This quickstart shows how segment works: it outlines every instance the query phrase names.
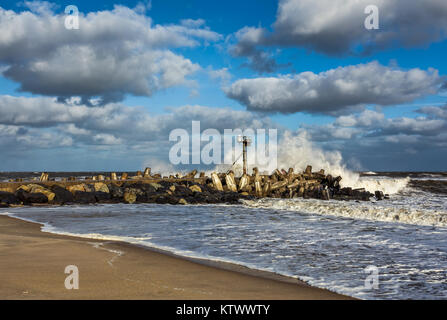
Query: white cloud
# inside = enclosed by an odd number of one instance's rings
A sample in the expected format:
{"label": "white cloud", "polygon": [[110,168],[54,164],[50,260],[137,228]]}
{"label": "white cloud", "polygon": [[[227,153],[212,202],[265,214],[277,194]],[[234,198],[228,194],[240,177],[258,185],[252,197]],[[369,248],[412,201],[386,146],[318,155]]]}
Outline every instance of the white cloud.
{"label": "white cloud", "polygon": [[412,101],[422,96],[436,93],[443,81],[437,70],[431,69],[425,71],[417,68],[405,71],[400,69],[383,66],[376,62],[370,63],[341,67],[316,74],[312,72],[304,72],[294,75],[248,79],[242,79],[235,82],[226,91],[227,96],[240,102],[252,111],[289,113],[300,112],[333,114],[351,110],[356,107],[368,104],[375,104],[384,106]]}
{"label": "white cloud", "polygon": [[[447,2],[443,0],[420,0],[416,1],[400,0],[377,0],[372,2],[368,0],[280,0],[272,32],[268,32],[264,27],[245,27],[238,31],[234,36],[237,42],[232,51],[235,56],[246,56],[249,60],[249,65],[255,70],[262,72],[273,72],[278,66],[274,60],[264,48],[279,46],[305,48],[326,54],[338,56],[343,55],[371,54],[376,51],[397,47],[424,47],[434,42],[441,41],[447,38]],[[379,8],[379,30],[367,30],[364,26],[364,22],[367,16],[364,12],[366,7],[372,4]]]}
{"label": "white cloud", "polygon": [[[221,35],[212,31],[200,22],[176,25],[154,25],[151,18],[134,10],[121,6],[115,6],[113,10],[93,12],[80,16],[80,30],[67,30],[64,26],[65,15],[58,15],[46,10],[46,15],[27,11],[18,13],[0,8],[0,63],[6,66],[2,71],[3,76],[20,83],[20,90],[38,94],[68,98],[81,95],[84,103],[93,97],[100,97],[103,104],[112,101],[121,101],[126,94],[141,96],[151,96],[154,92],[178,85],[191,85],[190,76],[200,69],[199,65],[169,50],[180,47],[193,47],[205,42],[221,40]],[[45,8],[48,6],[33,4],[37,8]]]}
{"label": "white cloud", "polygon": [[[247,128],[276,128],[277,126],[266,117],[254,118],[250,112],[233,110],[228,108],[215,108],[203,106],[185,106],[168,110],[165,114],[151,115],[144,107],[130,107],[117,103],[94,107],[89,107],[85,105],[70,104],[58,102],[56,98],[38,97],[32,98],[5,96],[0,96],[0,125],[5,126],[11,130],[15,128],[22,128],[22,132],[51,132],[60,136],[70,138],[73,144],[88,145],[127,145],[140,146],[150,142],[159,141],[163,144],[169,141],[168,137],[171,130],[182,127],[190,132],[192,121],[200,121],[201,129],[214,128],[223,133],[224,129]],[[27,136],[27,141],[31,138]]]}

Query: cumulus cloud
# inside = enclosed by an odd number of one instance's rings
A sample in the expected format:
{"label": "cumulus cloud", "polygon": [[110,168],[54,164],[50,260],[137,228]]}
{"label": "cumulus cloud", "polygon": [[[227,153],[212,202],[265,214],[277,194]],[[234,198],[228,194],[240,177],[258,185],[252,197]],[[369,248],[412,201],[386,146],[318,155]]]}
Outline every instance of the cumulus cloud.
{"label": "cumulus cloud", "polygon": [[427,106],[423,107],[418,110],[419,113],[425,114],[430,117],[435,118],[441,118],[447,120],[447,103],[446,105],[438,107],[439,106]]}
{"label": "cumulus cloud", "polygon": [[447,119],[443,113],[445,106],[441,107],[426,106],[416,112],[424,116],[406,117],[387,117],[381,112],[367,109],[362,112],[336,118],[333,122],[322,125],[301,125],[299,131],[306,132],[311,140],[317,142],[327,150],[337,150],[342,152],[344,158],[356,158],[366,168],[374,170],[446,170],[444,159],[447,155]]}
{"label": "cumulus cloud", "polygon": [[[329,55],[370,54],[376,51],[399,46],[409,47],[417,47],[426,46],[434,42],[444,40],[447,36],[447,2],[443,0],[421,0],[417,1],[397,0],[377,0],[372,3],[368,0],[279,0],[276,20],[273,25],[273,31],[269,32],[263,28],[246,27],[237,32],[235,37],[238,42],[233,50],[236,56],[245,56],[249,58],[250,64],[255,70],[262,70],[264,64],[274,67],[276,62],[270,57],[265,57],[265,48],[275,46],[305,48]],[[364,8],[372,4],[376,5],[379,10],[379,30],[368,30],[363,26],[367,15]],[[258,58],[264,55],[264,59]]]}
{"label": "cumulus cloud", "polygon": [[222,37],[205,26],[203,22],[192,21],[176,25],[154,25],[151,18],[136,10],[121,6],[116,6],[110,11],[91,12],[85,15],[80,15],[79,30],[67,30],[64,26],[65,16],[53,13],[50,6],[44,3],[32,3],[33,11],[17,12],[0,8],[0,62],[4,76],[20,84],[20,90],[33,93],[60,97],[64,99],[74,96],[82,96],[85,102],[94,97],[99,97],[101,103],[120,101],[127,94],[139,96],[150,96],[156,91],[179,85],[193,85],[188,77],[201,68],[199,65],[169,50],[173,48],[197,46],[204,41],[217,41]]}
{"label": "cumulus cloud", "polygon": [[0,96],[0,125],[12,128],[21,128],[26,131],[31,130],[51,131],[70,138],[74,144],[109,145],[118,145],[130,143],[137,145],[141,145],[151,141],[168,142],[169,133],[174,129],[181,128],[191,131],[191,121],[200,121],[201,129],[214,128],[223,133],[224,129],[249,128],[276,128],[275,124],[267,117],[255,118],[250,112],[233,110],[228,108],[215,108],[203,106],[186,106],[167,110],[167,113],[152,115],[143,107],[130,107],[117,103],[109,104],[92,108],[84,105],[61,103],[54,98],[36,97],[32,98],[5,96]]}
{"label": "cumulus cloud", "polygon": [[235,36],[237,43],[236,45],[230,47],[230,53],[235,57],[244,57],[248,58],[248,63],[243,64],[243,65],[261,73],[271,73],[284,65],[278,65],[272,55],[268,51],[262,50],[256,47],[264,41],[262,40],[266,37],[267,31],[263,28],[245,27],[236,32]]}
{"label": "cumulus cloud", "polygon": [[422,96],[436,93],[443,81],[437,70],[431,69],[425,71],[417,68],[405,71],[400,69],[383,66],[377,62],[341,67],[316,74],[312,72],[305,72],[294,75],[237,80],[226,91],[227,96],[240,102],[252,111],[289,113],[300,112],[335,114],[368,104],[373,104],[385,106],[412,101]]}
{"label": "cumulus cloud", "polygon": [[[436,112],[437,117],[418,116],[413,118],[407,117],[386,118],[384,113],[372,110],[365,110],[362,112],[346,116],[340,116],[332,123],[324,125],[302,125],[302,127],[310,132],[315,139],[322,141],[336,139],[347,139],[371,137],[409,136],[413,135],[422,137],[437,136],[443,133],[447,130],[447,120],[442,118],[442,114]],[[339,132],[348,132],[351,133],[344,136]],[[430,107],[441,110],[441,107]]]}
{"label": "cumulus cloud", "polygon": [[228,70],[228,68],[214,69],[213,70],[210,66],[208,69],[208,73],[209,77],[213,80],[218,81],[222,84],[220,85],[226,86],[228,85],[232,77],[231,73]]}

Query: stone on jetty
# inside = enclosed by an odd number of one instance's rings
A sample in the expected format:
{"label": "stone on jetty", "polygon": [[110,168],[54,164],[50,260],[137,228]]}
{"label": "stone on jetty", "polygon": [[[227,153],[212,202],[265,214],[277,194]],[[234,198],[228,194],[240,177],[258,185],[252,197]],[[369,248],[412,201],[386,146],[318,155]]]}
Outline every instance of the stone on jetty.
{"label": "stone on jetty", "polygon": [[49,175],[47,173],[43,172],[40,177],[40,181],[43,182],[45,182],[49,180]]}
{"label": "stone on jetty", "polygon": [[193,185],[188,188],[193,192],[197,192],[200,193],[202,192],[202,189],[197,185]]}
{"label": "stone on jetty", "polygon": [[132,204],[136,202],[137,198],[136,194],[132,192],[127,191],[125,192],[124,193],[124,197],[123,195],[124,202],[128,204]]}
{"label": "stone on jetty", "polygon": [[20,186],[17,190],[23,190],[28,193],[32,193],[34,194],[39,193],[45,195],[47,198],[47,202],[50,202],[54,200],[55,194],[49,190],[39,185],[35,184],[27,184],[29,185],[24,185]]}
{"label": "stone on jetty", "polygon": [[75,185],[71,185],[66,188],[69,192],[70,191],[74,196],[75,192],[81,191],[79,192],[84,192],[85,190],[84,184],[79,184]]}
{"label": "stone on jetty", "polygon": [[15,205],[20,204],[20,201],[17,196],[10,192],[0,191],[0,203],[6,205],[4,206]]}
{"label": "stone on jetty", "polygon": [[110,192],[109,189],[105,183],[99,182],[94,184],[94,190],[97,192],[109,193]]}
{"label": "stone on jetty", "polygon": [[72,193],[61,186],[57,185],[55,185],[51,187],[51,191],[55,194],[55,196],[53,200],[53,203],[58,204],[63,204],[70,203],[74,202],[74,197]]}
{"label": "stone on jetty", "polygon": [[244,191],[247,186],[248,186],[249,182],[249,178],[245,173],[240,179],[239,183],[239,187],[238,190],[240,191]]}
{"label": "stone on jetty", "polygon": [[381,191],[375,191],[375,196],[378,201],[379,199],[379,201],[384,199],[385,198],[383,192]]}
{"label": "stone on jetty", "polygon": [[382,191],[377,191],[373,194],[362,188],[354,189],[340,186],[341,176],[334,177],[323,170],[312,172],[312,166],[307,166],[303,172],[296,172],[292,167],[287,170],[281,169],[276,169],[270,174],[260,174],[258,168],[254,168],[251,176],[246,174],[237,178],[232,170],[225,173],[218,173],[214,172],[208,177],[202,171],[198,179],[196,169],[181,177],[179,174],[169,176],[169,178],[162,178],[160,174],[151,174],[150,168],[146,168],[143,172],[139,171],[136,176],[129,178],[127,173],[122,173],[120,180],[113,171],[107,179],[101,174],[91,177],[86,177],[84,181],[75,182],[75,178],[71,177],[66,181],[53,182],[49,180],[46,173],[41,174],[41,180],[47,180],[33,183],[19,182],[3,183],[0,192],[0,206],[18,205],[83,203],[81,204],[98,203],[116,203],[121,202],[132,203],[186,204],[209,203],[237,203],[241,199],[249,199],[265,197],[278,198],[294,198],[301,197],[307,199],[312,198],[326,200],[348,200],[369,201],[374,195],[377,200],[389,199]]}
{"label": "stone on jetty", "polygon": [[211,175],[213,183],[215,189],[219,191],[223,191],[223,188],[222,183],[219,177],[216,173],[212,173]]}
{"label": "stone on jetty", "polygon": [[312,166],[308,165],[305,170],[305,174],[308,175],[312,175]]}
{"label": "stone on jetty", "polygon": [[234,174],[231,170],[225,177],[226,184],[228,187],[229,191],[236,192],[237,192],[237,188],[236,183],[234,178]]}
{"label": "stone on jetty", "polygon": [[77,203],[85,204],[96,203],[96,198],[94,193],[90,192],[79,191],[75,191],[74,194],[74,201]]}
{"label": "stone on jetty", "polygon": [[196,175],[198,171],[196,170],[194,170],[192,171],[186,175],[185,174],[184,178],[189,179],[193,179]]}

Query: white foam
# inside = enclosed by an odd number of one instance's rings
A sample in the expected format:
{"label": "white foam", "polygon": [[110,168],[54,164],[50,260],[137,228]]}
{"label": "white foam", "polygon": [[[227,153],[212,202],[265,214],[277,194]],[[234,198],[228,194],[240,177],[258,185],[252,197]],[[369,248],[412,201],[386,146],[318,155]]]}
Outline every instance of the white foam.
{"label": "white foam", "polygon": [[421,225],[439,226],[443,227],[447,227],[447,210],[441,209],[433,209],[423,208],[409,204],[407,205],[395,205],[391,203],[383,202],[364,202],[360,203],[353,201],[326,201],[314,199],[261,199],[259,200],[243,200],[242,202],[249,207],[262,208],[267,208],[283,210],[295,211],[303,213],[345,217],[349,218],[388,222],[394,222]]}
{"label": "white foam", "polygon": [[356,178],[358,179],[345,182],[341,186],[348,186],[354,188],[364,188],[368,191],[373,193],[376,191],[381,191],[385,194],[396,194],[400,192],[405,189],[410,180],[410,177],[402,178],[379,178],[361,177]]}

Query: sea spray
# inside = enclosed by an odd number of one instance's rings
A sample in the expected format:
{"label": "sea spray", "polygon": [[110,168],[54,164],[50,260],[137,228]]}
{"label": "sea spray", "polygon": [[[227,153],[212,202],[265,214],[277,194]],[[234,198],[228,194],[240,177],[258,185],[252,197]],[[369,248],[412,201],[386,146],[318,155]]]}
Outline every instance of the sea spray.
{"label": "sea spray", "polygon": [[[381,191],[385,194],[394,194],[398,193],[405,188],[410,178],[380,179],[373,177],[360,177],[360,174],[349,169],[344,162],[342,155],[339,151],[326,151],[314,144],[310,139],[308,134],[304,129],[297,132],[285,131],[284,135],[278,141],[277,153],[278,157],[277,162],[277,166],[284,169],[293,168],[296,172],[300,172],[304,171],[307,165],[311,165],[315,171],[322,169],[333,176],[340,176],[344,179],[340,182],[341,187],[364,188],[368,191],[373,193],[377,190]],[[277,168],[266,165],[263,166],[253,162],[254,157],[248,152],[249,173],[255,167],[259,168],[260,172],[270,173]],[[237,176],[242,175],[242,166],[239,162],[232,166],[224,165],[219,165],[210,171],[225,172],[231,168]]]}

